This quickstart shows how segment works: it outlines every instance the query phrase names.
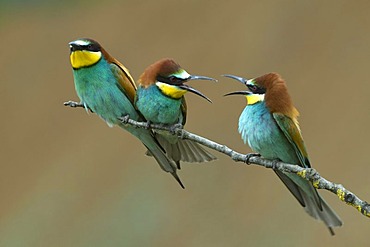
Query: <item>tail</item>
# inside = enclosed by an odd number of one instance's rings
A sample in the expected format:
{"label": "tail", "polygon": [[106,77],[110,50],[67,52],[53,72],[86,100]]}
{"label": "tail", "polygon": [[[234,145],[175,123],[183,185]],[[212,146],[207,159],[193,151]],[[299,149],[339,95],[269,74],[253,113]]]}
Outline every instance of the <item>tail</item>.
{"label": "tail", "polygon": [[166,152],[154,136],[153,132],[149,130],[143,129],[137,129],[133,127],[129,129],[126,125],[124,128],[141,140],[148,150],[149,153],[155,158],[159,165],[162,169],[163,170],[170,173],[180,185],[183,189],[185,189],[184,185],[179,177],[176,172],[177,171],[176,164],[171,160],[167,157]]}
{"label": "tail", "polygon": [[174,138],[170,139],[163,135],[156,133],[156,138],[160,144],[165,150],[168,157],[176,163],[178,169],[181,169],[180,165],[180,161],[183,161],[193,163],[200,163],[212,161],[217,159],[216,157],[207,151],[203,148],[197,143],[190,140],[177,138],[176,141],[171,140]]}
{"label": "tail", "polygon": [[304,179],[294,174],[286,174],[279,171],[275,171],[275,172],[290,191],[299,202],[304,208],[307,213],[314,218],[323,221],[330,231],[331,235],[335,235],[332,227],[340,227],[342,224],[342,222],[338,215],[335,212],[318,193],[311,183]]}

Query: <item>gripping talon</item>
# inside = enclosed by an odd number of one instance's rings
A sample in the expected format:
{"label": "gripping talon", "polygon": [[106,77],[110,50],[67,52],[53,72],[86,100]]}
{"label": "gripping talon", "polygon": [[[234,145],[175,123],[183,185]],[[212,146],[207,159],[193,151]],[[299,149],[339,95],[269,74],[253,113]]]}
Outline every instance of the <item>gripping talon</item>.
{"label": "gripping talon", "polygon": [[277,159],[273,160],[272,161],[272,169],[275,170],[276,170],[277,166],[277,163],[281,161]]}
{"label": "gripping talon", "polygon": [[169,130],[171,134],[175,135],[177,130],[179,129],[183,129],[183,125],[179,123],[169,126]]}
{"label": "gripping talon", "polygon": [[245,163],[249,165],[251,164],[249,160],[250,160],[250,158],[254,157],[258,157],[262,156],[258,153],[248,153],[250,154],[246,154],[246,156]]}
{"label": "gripping talon", "polygon": [[73,108],[80,107],[84,107],[84,106],[83,104],[72,101],[68,101],[63,103],[65,107],[66,106],[73,107]]}
{"label": "gripping talon", "polygon": [[128,113],[127,115],[125,115],[121,117],[118,118],[118,120],[120,120],[122,124],[128,124],[129,117]]}
{"label": "gripping talon", "polygon": [[150,129],[151,127],[152,122],[151,121],[147,121],[146,124],[145,129]]}
{"label": "gripping talon", "polygon": [[91,113],[95,113],[85,104],[80,102],[80,103],[73,101],[69,101],[62,103],[65,105],[63,106],[68,106],[73,108],[77,108],[80,107],[90,111]]}

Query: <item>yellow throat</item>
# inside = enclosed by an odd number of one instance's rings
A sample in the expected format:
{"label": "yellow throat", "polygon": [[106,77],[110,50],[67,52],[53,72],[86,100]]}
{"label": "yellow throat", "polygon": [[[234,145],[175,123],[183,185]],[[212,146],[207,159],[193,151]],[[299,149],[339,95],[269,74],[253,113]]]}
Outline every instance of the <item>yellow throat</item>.
{"label": "yellow throat", "polygon": [[99,51],[95,52],[82,50],[77,50],[79,51],[75,51],[70,54],[70,60],[71,64],[74,69],[78,69],[83,67],[87,67],[92,65],[98,62],[100,59],[102,55],[103,54]]}
{"label": "yellow throat", "polygon": [[248,105],[252,105],[261,101],[264,101],[264,96],[266,95],[262,94],[249,94],[251,95],[246,95],[247,103]]}
{"label": "yellow throat", "polygon": [[177,99],[181,98],[187,91],[187,90],[179,88],[179,87],[160,82],[156,82],[157,87],[160,89],[162,93],[172,98]]}

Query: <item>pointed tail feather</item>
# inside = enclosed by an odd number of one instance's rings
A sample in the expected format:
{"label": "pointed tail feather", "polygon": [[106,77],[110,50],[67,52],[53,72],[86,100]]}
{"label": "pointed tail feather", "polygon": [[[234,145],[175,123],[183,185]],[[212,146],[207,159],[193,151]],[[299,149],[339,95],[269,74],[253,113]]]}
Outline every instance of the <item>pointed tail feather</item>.
{"label": "pointed tail feather", "polygon": [[180,185],[184,190],[185,188],[182,182],[176,172],[176,164],[174,164],[174,162],[168,159],[168,158],[158,145],[151,146],[147,145],[144,142],[144,145],[148,148],[148,152],[154,157],[162,169],[167,172],[171,173],[171,174]]}
{"label": "pointed tail feather", "polygon": [[[283,182],[289,190],[304,208],[307,213],[312,217],[319,220],[323,221],[330,231],[331,235],[335,234],[332,228],[341,226],[342,222],[338,215],[334,212],[322,197],[318,194],[317,190],[313,187],[311,183],[300,177],[294,174],[286,174],[279,171],[274,171]],[[293,181],[290,177],[295,176]]]}
{"label": "pointed tail feather", "polygon": [[[316,219],[321,220],[323,221],[328,228],[331,234],[332,235],[336,235],[335,234],[332,228],[334,227],[338,227],[342,226],[342,222],[338,215],[336,213],[326,202],[321,196],[319,196],[321,201],[322,209],[322,210],[319,209],[314,199],[310,196],[303,192],[302,193],[302,194],[306,204],[305,210],[308,214]],[[313,188],[311,189],[316,191],[316,189],[312,187]]]}
{"label": "pointed tail feather", "polygon": [[[171,174],[180,185],[184,190],[185,188],[179,177],[176,172],[176,165],[174,161],[170,160],[167,156],[165,152],[165,150],[156,139],[153,134],[150,130],[138,129],[130,129],[129,131],[142,141],[142,143],[146,146],[147,150],[148,148],[147,155],[152,156],[155,158],[161,168],[165,171],[171,173]],[[127,126],[125,129],[128,130]]]}

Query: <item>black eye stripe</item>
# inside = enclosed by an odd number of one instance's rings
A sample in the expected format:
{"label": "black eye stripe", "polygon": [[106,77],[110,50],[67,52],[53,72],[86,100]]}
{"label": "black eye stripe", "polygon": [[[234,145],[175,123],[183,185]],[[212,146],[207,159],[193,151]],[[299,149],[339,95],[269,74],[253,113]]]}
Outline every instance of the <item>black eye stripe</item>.
{"label": "black eye stripe", "polygon": [[160,75],[159,74],[156,78],[157,81],[165,83],[172,85],[182,85],[186,80],[187,79],[182,79],[174,76],[166,77]]}
{"label": "black eye stripe", "polygon": [[257,94],[265,94],[266,90],[265,89],[260,87],[256,85],[247,85],[248,89],[251,90],[252,93]]}
{"label": "black eye stripe", "polygon": [[93,44],[89,44],[85,46],[83,46],[85,50],[91,51],[95,52],[100,51],[100,46],[97,44],[91,43]]}
{"label": "black eye stripe", "polygon": [[94,43],[90,43],[92,44],[82,45],[72,44],[71,47],[71,51],[83,50],[95,52],[101,51],[101,49],[100,45]]}

